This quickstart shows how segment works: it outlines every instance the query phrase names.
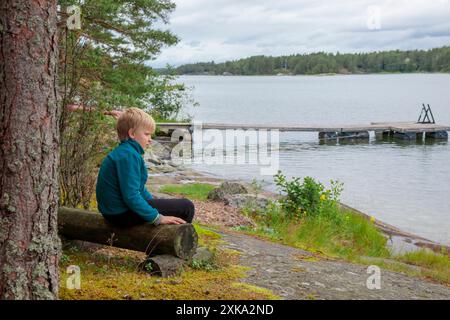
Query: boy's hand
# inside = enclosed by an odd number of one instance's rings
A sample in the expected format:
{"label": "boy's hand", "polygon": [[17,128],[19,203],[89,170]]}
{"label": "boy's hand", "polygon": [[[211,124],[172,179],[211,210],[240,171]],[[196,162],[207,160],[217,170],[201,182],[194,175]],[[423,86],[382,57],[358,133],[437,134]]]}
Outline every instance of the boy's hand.
{"label": "boy's hand", "polygon": [[160,225],[161,224],[185,224],[186,222],[186,221],[180,218],[172,216],[165,216],[161,215]]}

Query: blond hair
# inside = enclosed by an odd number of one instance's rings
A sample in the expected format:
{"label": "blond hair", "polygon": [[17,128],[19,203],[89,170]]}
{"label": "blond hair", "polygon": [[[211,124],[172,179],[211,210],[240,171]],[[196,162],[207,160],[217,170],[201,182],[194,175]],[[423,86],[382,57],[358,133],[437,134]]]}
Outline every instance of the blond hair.
{"label": "blond hair", "polygon": [[135,130],[141,127],[148,129],[154,134],[156,126],[154,119],[148,114],[142,110],[138,108],[133,107],[124,110],[120,116],[117,122],[117,131],[120,141],[126,140],[129,136],[128,137],[128,133],[130,129]]}

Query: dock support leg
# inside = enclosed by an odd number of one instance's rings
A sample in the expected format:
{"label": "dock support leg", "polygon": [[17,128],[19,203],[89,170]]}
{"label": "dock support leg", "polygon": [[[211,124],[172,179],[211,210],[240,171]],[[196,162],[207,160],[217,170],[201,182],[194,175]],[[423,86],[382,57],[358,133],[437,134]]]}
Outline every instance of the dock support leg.
{"label": "dock support leg", "polygon": [[375,135],[376,139],[383,140],[383,139],[387,139],[393,135],[393,134],[394,133],[389,130],[384,131],[382,130],[377,130],[376,132],[375,130]]}
{"label": "dock support leg", "polygon": [[416,141],[419,142],[423,142],[424,137],[424,133],[422,132],[417,132],[416,135]]}
{"label": "dock support leg", "polygon": [[448,140],[448,135],[447,131],[439,131],[435,132],[426,132],[425,135],[425,139],[445,140]]}

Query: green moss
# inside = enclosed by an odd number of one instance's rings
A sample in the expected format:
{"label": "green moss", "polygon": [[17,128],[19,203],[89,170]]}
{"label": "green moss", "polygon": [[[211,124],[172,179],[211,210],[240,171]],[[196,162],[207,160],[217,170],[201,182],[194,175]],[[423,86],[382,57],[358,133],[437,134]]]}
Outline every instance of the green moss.
{"label": "green moss", "polygon": [[201,246],[206,246],[212,249],[213,250],[223,241],[219,240],[221,239],[221,235],[213,231],[209,228],[207,229],[203,227],[196,223],[193,224],[193,225],[199,237],[198,241],[198,245]]}
{"label": "green moss", "polygon": [[226,248],[228,249],[223,249],[223,251],[227,253],[229,255],[239,256],[243,253],[242,252],[232,249],[230,249]]}
{"label": "green moss", "polygon": [[250,293],[259,293],[264,294],[266,295],[268,300],[280,300],[281,298],[280,296],[274,295],[272,291],[268,289],[249,284],[247,283],[237,282],[232,284],[234,288],[236,288],[241,289]]}
{"label": "green moss", "polygon": [[[236,259],[226,252],[222,252],[217,262],[222,267],[218,270],[214,271],[196,270],[188,267],[182,275],[166,279],[150,276],[146,273],[137,271],[137,260],[134,266],[127,268],[120,268],[120,264],[117,263],[106,265],[94,255],[83,252],[72,253],[64,252],[70,258],[61,262],[60,271],[60,299],[67,299],[245,299],[270,299],[274,296],[268,291],[254,287],[236,287],[235,283],[245,276],[246,268],[236,265]],[[68,259],[72,265],[78,265],[81,270],[81,290],[68,290],[65,285],[68,276],[65,272],[68,265]]]}
{"label": "green moss", "polygon": [[203,227],[196,223],[193,224],[193,225],[199,237],[207,237],[211,239],[220,239],[221,237],[221,235],[215,232],[210,229],[207,229]]}
{"label": "green moss", "polygon": [[[60,262],[60,299],[67,299],[217,299],[271,299],[275,297],[270,291],[257,287],[244,285],[236,286],[240,279],[245,277],[249,268],[238,265],[239,252],[232,250],[217,250],[217,244],[221,236],[215,232],[194,223],[200,242],[217,252],[211,268],[203,266],[199,268],[186,267],[185,272],[178,276],[166,279],[152,276],[144,272],[140,272],[138,266],[145,257],[141,253],[132,255],[132,251],[107,247],[94,253],[86,252],[77,248],[68,248],[62,255]],[[70,290],[65,287],[67,278],[66,269],[70,265],[76,265],[80,267],[81,273],[81,290]]]}
{"label": "green moss", "polygon": [[297,259],[301,261],[316,262],[320,260],[319,257],[315,256],[305,256],[295,255],[297,256],[293,256]]}

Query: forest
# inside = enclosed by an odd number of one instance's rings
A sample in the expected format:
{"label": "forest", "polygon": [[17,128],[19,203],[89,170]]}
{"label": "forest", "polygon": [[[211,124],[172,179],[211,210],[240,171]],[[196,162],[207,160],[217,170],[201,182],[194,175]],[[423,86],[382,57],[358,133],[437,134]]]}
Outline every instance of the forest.
{"label": "forest", "polygon": [[[180,75],[204,74],[209,75],[276,75],[280,74],[297,75],[330,74],[355,74],[378,73],[409,73],[432,72],[450,72],[450,46],[427,50],[396,51],[385,51],[365,53],[330,53],[320,52],[308,54],[299,54],[275,57],[260,55],[222,63],[208,62],[202,62],[182,65],[170,71]],[[168,73],[170,69],[159,69],[159,73]]]}

